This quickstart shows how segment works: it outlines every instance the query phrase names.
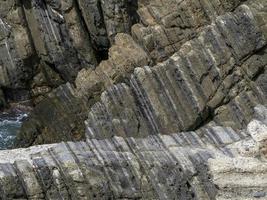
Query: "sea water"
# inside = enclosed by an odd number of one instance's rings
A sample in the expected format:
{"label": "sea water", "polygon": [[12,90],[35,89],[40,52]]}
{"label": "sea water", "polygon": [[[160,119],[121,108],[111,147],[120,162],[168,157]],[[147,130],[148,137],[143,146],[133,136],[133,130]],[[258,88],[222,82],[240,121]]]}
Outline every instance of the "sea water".
{"label": "sea water", "polygon": [[16,137],[21,127],[23,120],[25,120],[26,119],[28,115],[24,111],[17,109],[12,109],[12,110],[0,112],[0,149],[5,149],[12,148],[13,145]]}

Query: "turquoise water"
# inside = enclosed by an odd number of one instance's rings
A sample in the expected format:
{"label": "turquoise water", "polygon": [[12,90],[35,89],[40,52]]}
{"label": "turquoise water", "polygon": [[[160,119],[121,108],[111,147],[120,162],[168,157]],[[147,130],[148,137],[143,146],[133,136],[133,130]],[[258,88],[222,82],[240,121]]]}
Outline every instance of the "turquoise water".
{"label": "turquoise water", "polygon": [[0,149],[6,149],[11,148],[14,143],[16,136],[21,127],[23,120],[25,120],[26,117],[27,119],[27,115],[25,112],[18,110],[15,109],[10,111],[0,113]]}

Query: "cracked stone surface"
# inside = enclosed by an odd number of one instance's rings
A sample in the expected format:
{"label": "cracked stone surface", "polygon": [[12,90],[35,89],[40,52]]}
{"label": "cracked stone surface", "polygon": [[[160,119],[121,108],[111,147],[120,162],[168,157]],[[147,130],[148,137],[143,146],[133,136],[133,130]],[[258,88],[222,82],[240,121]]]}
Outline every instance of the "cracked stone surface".
{"label": "cracked stone surface", "polygon": [[[161,62],[155,61],[148,50],[138,38],[121,32],[115,36],[113,44],[109,50],[109,58],[103,61],[95,68],[85,68],[80,71],[75,81],[75,85],[69,84],[56,89],[49,93],[49,97],[37,104],[31,117],[24,125],[18,138],[19,146],[28,146],[34,144],[39,144],[72,140],[83,138],[89,133],[92,138],[102,139],[112,137],[116,135],[126,137],[142,137],[152,134],[166,134],[183,131],[192,131],[208,123],[218,125],[231,127],[237,130],[245,127],[251,119],[254,112],[252,108],[259,104],[265,104],[267,95],[266,84],[266,67],[267,63],[266,44],[266,1],[258,0],[227,4],[221,8],[221,12],[195,30],[190,30],[195,33],[195,37],[188,37],[179,47]],[[150,13],[139,11],[148,8],[159,14],[168,16],[165,10],[157,11],[157,4],[149,1],[145,3],[140,2],[138,12],[140,16]],[[211,4],[203,4],[199,12],[209,11]],[[77,116],[77,122],[71,123],[73,116]],[[50,113],[54,113],[55,117],[51,121]],[[147,29],[157,25],[147,24]],[[63,105],[67,105],[68,109],[66,114]],[[179,8],[184,6],[184,2],[177,5]],[[48,114],[43,114],[44,107]],[[166,3],[166,8],[171,5]]]}
{"label": "cracked stone surface", "polygon": [[0,186],[2,199],[161,199],[242,199],[266,199],[267,187],[266,141],[267,135],[267,108],[259,104],[255,109],[256,117],[248,124],[247,128],[241,131],[235,131],[230,127],[206,126],[195,131],[175,133],[167,135],[159,134],[140,138],[116,136],[112,138],[99,140],[88,138],[84,141],[78,142],[67,142],[56,144],[30,147],[26,149],[5,150],[0,152]]}
{"label": "cracked stone surface", "polygon": [[0,151],[0,199],[142,199],[146,200],[193,199],[244,200],[267,199],[267,72],[267,0],[261,0],[97,0],[0,0],[0,109],[8,107],[10,103],[30,102],[33,107],[28,119],[24,121],[16,142],[17,149]]}

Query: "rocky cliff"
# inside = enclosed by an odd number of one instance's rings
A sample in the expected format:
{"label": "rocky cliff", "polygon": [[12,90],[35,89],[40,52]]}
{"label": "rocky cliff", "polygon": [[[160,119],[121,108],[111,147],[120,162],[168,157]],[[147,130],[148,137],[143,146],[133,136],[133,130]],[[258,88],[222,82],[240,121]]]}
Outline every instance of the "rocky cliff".
{"label": "rocky cliff", "polygon": [[[0,152],[0,185],[2,199],[252,199],[266,199],[266,150],[267,112],[265,107],[267,103],[267,0],[138,0],[134,1],[122,0],[0,0],[0,108],[6,107],[11,102],[31,101],[33,110],[17,137],[16,147],[29,147],[25,148]],[[42,146],[30,146],[50,143]]]}
{"label": "rocky cliff", "polygon": [[115,33],[122,32],[129,33],[131,26],[139,19],[136,12],[137,6],[137,2],[133,1],[97,1],[78,0],[64,1],[59,0],[35,1],[13,0],[9,1],[1,1],[0,29],[1,33],[1,72],[0,87],[7,93],[5,97],[9,100],[20,100],[28,98],[34,98],[35,102],[39,102],[42,96],[49,92],[54,88],[65,82],[74,82],[79,70],[83,68],[95,68],[98,62],[106,57],[107,50],[114,41]]}
{"label": "rocky cliff", "polygon": [[[133,16],[140,21],[132,26],[130,34],[115,27],[111,30],[120,30],[114,37],[108,36],[111,46],[108,53],[108,58],[102,61],[95,67],[79,67],[75,81],[64,77],[60,70],[56,70],[63,82],[68,80],[71,84],[63,85],[51,91],[44,100],[33,98],[38,103],[30,118],[24,125],[18,139],[19,146],[74,140],[84,138],[86,130],[91,132],[93,138],[102,138],[111,137],[115,135],[141,137],[154,133],[166,134],[181,131],[190,131],[209,123],[241,129],[249,122],[253,113],[253,106],[266,103],[266,66],[267,62],[266,47],[266,3],[261,0],[244,2],[238,1],[209,2],[205,1],[182,1],[178,3],[167,1],[163,4],[158,1],[140,1],[136,12],[130,11],[124,12],[131,16],[127,18],[128,25],[134,23]],[[39,76],[33,80],[43,80]],[[46,62],[44,57],[40,63]],[[138,13],[137,17],[131,13]],[[68,47],[65,52],[70,52]],[[55,76],[53,80],[59,80]],[[86,127],[83,123],[86,119]],[[62,67],[63,71],[68,68]],[[52,57],[49,62],[53,61]]]}

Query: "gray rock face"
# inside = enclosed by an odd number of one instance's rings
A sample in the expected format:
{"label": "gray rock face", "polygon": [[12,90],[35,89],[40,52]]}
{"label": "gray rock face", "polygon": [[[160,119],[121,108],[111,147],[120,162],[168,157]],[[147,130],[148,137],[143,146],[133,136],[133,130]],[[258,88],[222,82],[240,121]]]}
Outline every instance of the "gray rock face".
{"label": "gray rock face", "polygon": [[26,149],[19,149],[0,152],[0,185],[2,199],[149,199],[153,200],[174,199],[266,199],[267,186],[266,188],[267,170],[266,166],[267,110],[263,105],[255,108],[257,118],[251,121],[246,130],[236,132],[231,128],[227,128],[216,126],[208,126],[193,132],[182,132],[177,134],[163,135],[151,135],[145,138],[117,137],[102,140],[90,139],[80,142],[71,142],[33,147]]}
{"label": "gray rock face", "polygon": [[[112,45],[109,51],[109,58],[101,63],[95,68],[85,68],[80,71],[75,81],[75,85],[72,99],[75,106],[77,101],[83,101],[87,108],[83,109],[83,113],[88,112],[89,114],[83,118],[76,117],[86,122],[86,129],[79,131],[80,139],[86,134],[91,134],[91,137],[100,139],[113,137],[113,135],[142,137],[152,134],[167,134],[182,131],[190,131],[209,123],[241,129],[250,121],[254,112],[253,107],[260,103],[265,105],[267,96],[266,83],[266,68],[267,64],[266,49],[266,3],[262,0],[242,2],[238,1],[219,4],[215,2],[203,2],[197,5],[195,1],[182,1],[169,12],[167,8],[173,7],[170,0],[159,10],[159,1],[140,1],[138,12],[142,25],[133,25],[132,30],[132,36],[121,32],[111,39],[108,31],[102,35],[93,28],[91,35],[95,35],[95,43],[104,44],[104,36]],[[50,130],[59,130],[56,124],[64,124],[64,110],[60,109],[60,104],[65,104],[64,99],[54,100],[49,99],[36,106],[35,113],[23,128],[19,137],[25,141],[33,139],[28,137],[29,133],[28,127],[34,127],[40,123],[43,129],[33,128],[38,130],[35,135],[43,135],[37,144],[50,142],[54,139],[47,140],[45,129]],[[157,44],[155,37],[163,43],[165,36],[171,41],[170,36],[184,38],[172,51],[167,50],[169,46],[166,42],[152,47],[154,53],[159,50],[155,47],[160,47],[162,56],[152,53],[146,45],[144,39],[148,37]],[[39,72],[37,80],[52,80],[53,85],[61,85],[64,77],[56,76],[50,66],[49,61],[44,61],[45,70]],[[41,94],[45,91],[50,92],[53,86],[48,87],[44,86],[46,81],[36,81],[32,90],[39,98],[35,100],[41,102],[44,98]],[[59,116],[54,123],[48,123],[50,119],[40,120],[41,110],[46,107],[50,108]],[[86,14],[86,10],[81,9],[83,17],[87,19],[87,28],[93,19],[101,21],[105,16]],[[82,8],[91,7],[100,12],[99,3],[83,4],[79,2],[78,7]],[[156,32],[150,32],[150,36],[146,36],[139,31],[155,28]],[[120,19],[129,24],[133,23],[130,18],[124,17],[118,18],[114,17],[115,21]],[[182,29],[182,23],[187,19],[193,27]],[[131,13],[127,7],[129,3],[125,2],[125,9],[120,9],[122,15],[126,13]],[[183,10],[181,17],[172,14],[179,10]],[[55,143],[70,137],[54,138]],[[189,9],[184,10],[185,6],[199,9],[195,12]],[[169,31],[175,31],[169,36],[163,35]],[[177,27],[183,31],[179,35],[176,31]],[[57,102],[57,106],[50,105],[50,101]],[[111,4],[105,4],[107,9],[111,9]],[[69,15],[66,19],[73,20],[73,16]],[[187,31],[194,33],[194,35],[186,35]],[[64,88],[59,96],[64,96]],[[24,142],[28,147],[32,142]],[[141,37],[136,36],[138,29]],[[176,25],[168,27],[174,21]],[[119,26],[113,30],[122,30]],[[63,132],[72,132],[71,128]],[[76,116],[75,112],[68,116]],[[72,117],[65,121],[73,121]],[[196,14],[203,17],[196,18]],[[98,22],[99,27],[104,26]],[[64,127],[70,127],[67,123]],[[54,58],[59,59],[60,55]]]}
{"label": "gray rock face", "polygon": [[23,123],[20,134],[16,137],[17,143],[16,147],[25,146],[30,146],[36,144],[52,143],[56,142],[65,141],[70,141],[72,140],[77,141],[85,138],[84,134],[80,134],[85,130],[84,120],[87,114],[86,110],[87,110],[86,106],[82,100],[75,97],[74,90],[70,84],[66,84],[59,87],[55,90],[49,94],[49,96],[40,103],[34,110],[30,115],[30,120]]}
{"label": "gray rock face", "polygon": [[[0,109],[10,101],[32,99],[35,106],[28,120],[24,122],[17,139],[17,147],[29,147],[29,148],[0,151],[0,199],[141,199],[148,200],[191,199],[246,200],[267,198],[267,107],[267,72],[267,0],[261,0],[185,0],[138,0],[134,1],[104,0],[11,0],[0,2]],[[54,143],[40,146],[31,145]]]}
{"label": "gray rock face", "polygon": [[[79,71],[83,68],[95,68],[98,62],[106,57],[106,51],[113,42],[116,34],[122,32],[129,33],[132,25],[137,22],[138,17],[136,12],[137,6],[137,2],[133,1],[101,1],[73,0],[69,1],[65,0],[27,1],[20,1],[13,0],[9,1],[2,1],[0,5],[1,12],[0,21],[0,50],[1,54],[0,59],[0,87],[10,92],[17,93],[22,90],[28,90],[27,98],[34,98],[35,103],[39,103],[43,98],[37,98],[48,93],[53,89],[65,82],[69,82],[73,83]],[[19,99],[7,94],[7,98],[12,101],[18,101]],[[56,81],[50,81],[55,77],[57,77]],[[47,70],[50,70],[47,76]]]}
{"label": "gray rock face", "polygon": [[[253,107],[259,102],[266,103],[266,89],[262,87],[257,78],[249,78],[249,67],[254,59],[258,59],[260,67],[256,71],[265,74],[266,62],[266,47],[265,30],[257,25],[256,21],[262,11],[256,9],[253,4],[244,4],[231,13],[226,14],[216,18],[213,24],[205,27],[198,37],[185,43],[178,51],[167,60],[152,67],[148,66],[135,68],[127,83],[109,87],[101,96],[100,101],[91,107],[87,121],[87,133],[93,138],[101,138],[112,137],[117,134],[121,136],[137,136],[141,137],[145,135],[162,133],[163,134],[181,131],[193,130],[205,123],[210,116],[216,124],[228,125],[235,128],[241,128],[248,123],[253,113]],[[95,79],[99,82],[93,82],[90,78],[82,78],[87,73],[81,72],[76,81],[78,90],[81,96],[101,82],[104,79]],[[87,75],[93,77],[93,72]],[[252,56],[253,52],[260,52]]]}
{"label": "gray rock face", "polygon": [[34,66],[34,50],[32,45],[30,41],[30,37],[25,20],[23,16],[23,12],[21,3],[12,0],[10,1],[1,1],[0,12],[1,10],[0,23],[0,51],[1,57],[0,70],[0,87],[3,88],[21,89],[25,88],[29,80],[33,74],[32,73]]}
{"label": "gray rock face", "polygon": [[242,0],[212,1],[196,1],[192,0],[184,1],[167,0],[165,1],[147,1],[144,3],[140,1],[141,6],[138,11],[141,21],[142,22],[133,26],[132,31],[133,37],[137,38],[139,42],[149,53],[152,59],[156,61],[161,61],[165,60],[174,53],[178,51],[183,43],[191,39],[196,37],[198,32],[201,31],[201,27],[210,24],[216,17],[234,9],[242,2]]}

